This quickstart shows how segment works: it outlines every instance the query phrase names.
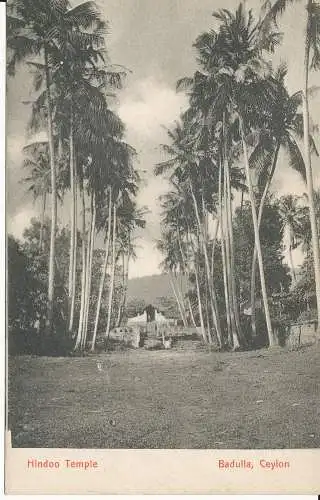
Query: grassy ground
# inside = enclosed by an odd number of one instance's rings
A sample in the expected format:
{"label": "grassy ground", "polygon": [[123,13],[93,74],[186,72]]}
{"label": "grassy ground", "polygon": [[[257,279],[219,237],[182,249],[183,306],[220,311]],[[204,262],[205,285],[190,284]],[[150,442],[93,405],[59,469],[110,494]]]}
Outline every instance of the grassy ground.
{"label": "grassy ground", "polygon": [[14,357],[9,360],[9,420],[14,447],[122,448],[320,448],[320,414],[319,401],[320,347],[314,346],[293,352],[278,349],[233,353],[210,353],[198,348],[196,343],[185,343],[169,351],[148,351],[144,350],[106,353],[82,358]]}

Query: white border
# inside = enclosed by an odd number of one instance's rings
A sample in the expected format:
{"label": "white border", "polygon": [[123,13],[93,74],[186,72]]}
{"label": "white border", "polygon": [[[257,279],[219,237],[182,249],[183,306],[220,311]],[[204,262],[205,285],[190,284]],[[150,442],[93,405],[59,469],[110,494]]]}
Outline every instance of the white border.
{"label": "white border", "polygon": [[[1,385],[1,397],[2,401],[0,415],[3,431],[5,427],[5,372],[6,362],[5,325],[6,311],[5,307],[6,301],[6,289],[5,285],[6,267],[6,236],[5,203],[6,196],[5,181],[5,119],[6,115],[5,108],[5,94],[6,90],[5,75],[5,12],[6,7],[5,3],[0,2],[0,93],[1,97],[0,116],[0,198],[0,270],[3,281],[0,290],[0,315],[2,322],[3,328],[0,342],[1,358],[4,361],[2,366],[4,374]],[[270,495],[267,497],[271,500],[281,499],[282,500],[307,500],[311,498],[317,498],[316,496],[300,495]],[[1,480],[1,498],[4,493],[4,432],[2,432],[1,437],[2,464],[0,482]],[[150,498],[161,499],[165,496],[167,498],[183,498],[183,495],[157,495],[152,496],[148,495],[141,496],[141,498]],[[265,498],[265,496],[259,495],[239,495],[239,500],[250,500],[253,498]],[[233,499],[233,495],[216,495],[217,499],[229,500]],[[203,495],[199,496],[193,495],[186,495],[189,497],[197,497],[206,500],[213,497],[210,495]],[[117,495],[116,499],[130,499],[132,495]],[[55,498],[57,495],[37,495],[38,498]],[[21,498],[21,495],[9,495],[13,498]],[[24,495],[25,498],[34,498],[34,495]],[[97,498],[102,498],[106,495],[92,495]],[[86,495],[77,495],[77,498],[86,498]],[[60,497],[67,498],[65,494]]]}
{"label": "white border", "polygon": [[6,4],[1,2],[0,5],[0,274],[2,281],[0,288],[0,316],[2,327],[0,342],[0,355],[3,362],[1,366],[3,375],[0,387],[1,404],[0,408],[0,420],[2,424],[2,428],[0,444],[1,448],[1,474],[0,478],[1,484],[1,495],[4,491],[4,430],[5,426],[6,374],[6,343],[5,339],[6,331],[6,286],[5,282],[6,270],[6,251],[5,196],[6,191],[5,186],[5,90],[6,92],[5,78],[6,28],[5,16],[6,10]]}

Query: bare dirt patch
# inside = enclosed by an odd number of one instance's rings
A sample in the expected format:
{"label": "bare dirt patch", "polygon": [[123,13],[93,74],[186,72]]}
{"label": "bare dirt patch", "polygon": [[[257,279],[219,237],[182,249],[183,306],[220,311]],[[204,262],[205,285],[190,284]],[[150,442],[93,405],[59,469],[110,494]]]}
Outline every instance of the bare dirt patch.
{"label": "bare dirt patch", "polygon": [[55,358],[26,356],[12,357],[9,361],[9,422],[14,447],[115,448],[243,448],[320,448],[320,421],[319,398],[320,350],[319,345],[292,352],[281,349],[231,353],[210,353],[197,349],[182,349],[178,347],[169,351],[156,351],[132,350],[95,355],[82,358]]}

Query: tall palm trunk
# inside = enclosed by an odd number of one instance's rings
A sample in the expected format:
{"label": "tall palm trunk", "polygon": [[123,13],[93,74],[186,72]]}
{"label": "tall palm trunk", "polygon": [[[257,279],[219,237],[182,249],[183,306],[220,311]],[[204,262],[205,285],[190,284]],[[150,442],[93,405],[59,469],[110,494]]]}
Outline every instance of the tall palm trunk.
{"label": "tall palm trunk", "polygon": [[121,307],[120,326],[122,323],[124,314],[126,307],[128,292],[128,286],[129,276],[128,278],[129,270],[130,255],[128,252],[126,264],[125,284],[124,288],[123,299]]}
{"label": "tall palm trunk", "polygon": [[118,306],[117,318],[116,321],[115,326],[118,327],[120,326],[121,318],[121,312],[123,297],[124,293],[125,279],[125,262],[124,253],[122,253],[121,256],[122,260],[122,264],[121,269],[122,267],[121,276],[121,288]]}
{"label": "tall palm trunk", "polygon": [[242,188],[241,191],[241,196],[240,209],[240,213],[242,216],[244,201],[244,188]]}
{"label": "tall palm trunk", "polygon": [[186,320],[184,315],[183,308],[181,304],[179,295],[174,285],[174,281],[173,276],[171,271],[169,271],[169,277],[170,285],[174,294],[178,307],[183,325],[186,326]]}
{"label": "tall palm trunk", "polygon": [[123,252],[122,257],[122,289],[120,298],[119,303],[117,318],[116,322],[116,326],[119,327],[121,326],[125,304],[127,292],[128,280],[128,265],[129,257],[128,255],[126,260],[125,255]]}
{"label": "tall palm trunk", "polygon": [[227,180],[228,164],[225,160],[224,179],[224,193],[223,197],[224,201],[223,207],[224,213],[224,229],[225,251],[225,255],[227,286],[228,299],[231,331],[230,333],[229,342],[233,348],[238,347],[236,332],[236,325],[234,313],[234,309],[232,289],[232,271],[231,267],[230,246],[229,230],[228,209],[228,199]]}
{"label": "tall palm trunk", "polygon": [[296,276],[293,262],[292,249],[293,245],[292,236],[292,230],[293,229],[289,228],[289,246],[289,258],[290,266],[292,277],[292,282],[295,283],[296,281]]}
{"label": "tall palm trunk", "polygon": [[181,261],[180,264],[180,279],[181,299],[185,321],[185,325],[188,326],[187,313],[187,311],[185,305],[185,290],[183,290],[183,277],[186,277],[188,274],[188,264],[183,248],[181,240],[181,237],[179,227],[177,230],[177,236],[178,242]]}
{"label": "tall palm trunk", "polygon": [[179,296],[183,314],[184,320],[184,326],[188,326],[186,309],[185,304],[185,299],[184,301],[185,294],[183,288],[183,276],[184,276],[182,271],[180,268],[179,276],[178,276],[176,281],[177,285],[177,292]]}
{"label": "tall palm trunk", "polygon": [[204,301],[205,315],[207,332],[207,336],[209,343],[210,344],[214,343],[213,342],[211,331],[210,319],[209,310],[209,286],[208,281],[205,276],[205,281],[204,286],[205,288]]}
{"label": "tall palm trunk", "polygon": [[[208,267],[206,263],[205,295],[205,306],[208,337],[209,343],[211,344],[213,343],[212,332],[210,322],[209,305],[210,301],[210,310],[212,318],[213,324],[213,331],[215,328],[215,324],[214,317],[215,307],[213,303],[212,292],[213,280],[212,282],[211,270],[208,257]],[[201,223],[203,238],[203,244],[206,248],[206,252],[208,253],[208,246],[207,248],[209,231],[208,228],[208,216],[204,200],[203,194],[201,192],[202,214],[202,225]]]}
{"label": "tall palm trunk", "polygon": [[69,271],[68,292],[69,304],[71,304],[72,285],[73,263],[74,251],[73,253],[74,243],[74,227],[75,223],[74,204],[74,155],[73,132],[73,115],[72,106],[71,104],[70,119],[69,147],[69,155],[70,163],[69,167],[70,175],[70,182],[71,202],[70,225],[70,242],[69,265]]}
{"label": "tall palm trunk", "polygon": [[235,324],[235,329],[233,333],[233,348],[235,349],[240,347],[240,340],[242,337],[240,322],[239,311],[239,307],[237,298],[236,277],[235,265],[234,246],[233,228],[232,219],[232,212],[231,189],[229,165],[228,163],[226,174],[226,183],[227,205],[227,212],[228,230],[229,232],[228,237],[229,241],[230,261],[230,281],[231,299],[233,307],[233,311]]}
{"label": "tall palm trunk", "polygon": [[75,303],[76,273],[76,201],[76,182],[75,169],[74,146],[73,114],[73,108],[71,103],[70,122],[70,133],[69,137],[70,159],[70,180],[71,202],[71,210],[70,239],[69,271],[68,295],[69,307],[69,332],[72,332],[73,327]]}
{"label": "tall palm trunk", "polygon": [[198,304],[199,316],[201,328],[201,332],[205,343],[207,343],[208,340],[205,332],[205,328],[203,316],[203,312],[201,298],[201,294],[200,289],[199,280],[196,260],[194,263],[194,267],[196,283],[197,292]]}
{"label": "tall palm trunk", "polygon": [[245,138],[243,121],[241,116],[239,116],[241,136],[244,156],[246,178],[247,182],[249,195],[251,206],[255,240],[255,245],[257,248],[257,253],[259,266],[261,286],[264,309],[268,335],[269,345],[270,347],[276,344],[273,334],[269,309],[265,278],[259,232],[258,222],[255,203],[255,199],[252,184],[250,172],[249,161],[247,147]]}
{"label": "tall palm trunk", "polygon": [[219,346],[221,346],[221,330],[220,321],[218,315],[217,302],[214,288],[212,280],[210,274],[210,267],[206,243],[204,240],[204,238],[200,219],[197,202],[194,194],[192,184],[190,178],[190,190],[193,201],[194,207],[198,228],[199,237],[202,244],[205,260],[205,267],[206,271],[207,279],[210,284],[210,291],[212,295],[212,313],[215,330],[215,332]]}
{"label": "tall palm trunk", "polygon": [[221,226],[221,249],[222,257],[223,279],[224,287],[225,307],[226,311],[227,333],[227,337],[230,345],[232,342],[232,337],[231,320],[230,313],[229,294],[227,274],[227,262],[225,244],[225,231],[223,227],[224,225],[222,221]]}
{"label": "tall palm trunk", "polygon": [[78,330],[76,342],[74,350],[77,350],[80,346],[82,336],[84,316],[85,296],[86,274],[86,224],[85,209],[86,211],[85,202],[85,196],[84,191],[83,176],[84,172],[82,172],[82,176],[80,182],[80,189],[82,205],[82,251],[82,263],[81,286],[81,291],[80,310],[79,317]]}
{"label": "tall palm trunk", "polygon": [[77,214],[77,189],[75,189],[76,194],[75,205],[75,243],[74,248],[73,269],[73,276],[72,287],[71,304],[70,325],[70,331],[74,330],[73,329],[74,319],[75,310],[76,298],[76,293],[77,271]]}
{"label": "tall palm trunk", "polygon": [[91,210],[90,231],[89,240],[87,248],[86,283],[85,299],[84,316],[83,328],[82,339],[82,348],[84,349],[86,345],[88,331],[88,327],[90,306],[91,291],[92,271],[93,255],[94,245],[95,225],[96,215],[96,211],[95,196],[93,191],[91,194]]}
{"label": "tall palm trunk", "polygon": [[222,262],[223,278],[224,288],[225,308],[226,312],[227,332],[227,337],[230,345],[232,341],[231,332],[231,321],[230,314],[229,295],[227,275],[227,263],[225,243],[225,221],[224,223],[225,213],[223,207],[222,181],[222,157],[220,157],[219,172],[219,184],[218,188],[219,208],[220,231],[221,233],[221,248]]}
{"label": "tall palm trunk", "polygon": [[231,332],[231,344],[235,350],[237,348],[241,345],[239,341],[241,335],[238,305],[236,294],[235,269],[234,249],[233,238],[232,216],[231,193],[229,162],[227,152],[226,116],[224,112],[223,116],[222,127],[222,149],[224,172],[224,190],[223,194],[224,200],[224,213],[225,225],[224,229],[226,257],[225,261],[226,265],[227,285],[227,293],[229,293],[230,320]]}
{"label": "tall palm trunk", "polygon": [[309,205],[310,218],[312,238],[312,242],[314,269],[316,290],[317,314],[318,326],[318,334],[320,331],[320,261],[319,236],[317,227],[314,197],[313,176],[311,163],[310,140],[310,133],[308,91],[309,70],[310,50],[310,40],[311,12],[312,0],[308,0],[306,5],[307,15],[307,20],[304,65],[304,78],[303,101],[303,113],[304,135],[304,156],[306,172],[307,190]]}
{"label": "tall palm trunk", "polygon": [[105,248],[105,256],[101,275],[100,282],[96,313],[94,328],[93,336],[92,341],[91,350],[94,351],[99,322],[100,313],[102,300],[103,291],[105,282],[106,274],[108,264],[110,245],[111,234],[112,220],[112,194],[110,186],[109,189],[109,194],[108,217],[108,221],[107,238]]}
{"label": "tall palm trunk", "polygon": [[52,122],[52,109],[50,83],[50,74],[47,49],[44,49],[45,67],[45,74],[47,98],[47,106],[48,114],[47,112],[48,139],[50,159],[51,183],[51,228],[50,243],[49,260],[48,283],[47,313],[46,322],[46,333],[50,336],[53,332],[54,302],[55,268],[55,242],[57,219],[57,200],[56,177],[56,172],[53,133]]}
{"label": "tall palm trunk", "polygon": [[194,316],[191,302],[190,297],[187,298],[188,305],[190,316],[191,321],[193,326],[196,328],[197,325],[196,324]]}
{"label": "tall palm trunk", "polygon": [[114,204],[113,209],[113,221],[112,244],[112,260],[111,277],[109,293],[108,306],[108,315],[106,331],[106,340],[109,336],[111,323],[112,305],[114,286],[115,273],[116,257],[116,247],[115,249],[116,241],[116,222],[117,224],[116,204]]}
{"label": "tall palm trunk", "polygon": [[87,317],[88,295],[88,286],[90,270],[89,271],[90,263],[90,252],[91,246],[92,224],[92,206],[90,206],[90,222],[88,225],[88,232],[86,248],[86,259],[85,268],[84,291],[84,296],[83,313],[82,326],[80,346],[81,350],[83,350],[85,346],[85,341],[87,329]]}
{"label": "tall palm trunk", "polygon": [[215,249],[216,244],[217,240],[217,237],[219,229],[220,223],[219,219],[217,219],[216,222],[215,231],[212,242],[211,261],[211,274],[213,278],[214,269],[214,265]]}
{"label": "tall palm trunk", "polygon": [[[194,271],[195,275],[197,296],[198,308],[201,331],[201,332],[204,342],[207,343],[207,339],[204,325],[203,312],[202,308],[201,295],[199,281],[197,266],[197,262],[196,251],[192,238],[190,234],[190,230],[188,224],[187,225],[187,241],[190,246],[192,254],[192,258],[194,266]],[[200,245],[199,244],[199,235],[198,238],[198,250]]]}
{"label": "tall palm trunk", "polygon": [[42,195],[42,205],[41,210],[40,229],[39,248],[42,252],[44,245],[43,246],[44,241],[44,225],[46,206],[46,197],[47,195],[45,190]]}
{"label": "tall palm trunk", "polygon": [[[273,177],[277,163],[280,146],[280,142],[277,142],[271,168],[260,202],[258,214],[258,221],[259,233],[260,231],[261,222],[262,218],[263,210]],[[251,320],[252,334],[256,337],[256,327],[255,304],[255,293],[256,275],[257,253],[257,248],[255,244],[252,261],[251,276]]]}

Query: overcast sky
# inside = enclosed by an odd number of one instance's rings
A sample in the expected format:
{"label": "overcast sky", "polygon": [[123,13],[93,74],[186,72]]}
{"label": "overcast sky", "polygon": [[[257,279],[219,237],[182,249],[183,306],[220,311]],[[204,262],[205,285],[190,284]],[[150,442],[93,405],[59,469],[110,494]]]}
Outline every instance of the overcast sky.
{"label": "overcast sky", "polygon": [[[161,158],[159,145],[167,140],[164,127],[169,127],[187,105],[186,98],[175,93],[175,83],[181,77],[192,74],[196,68],[195,53],[192,44],[199,33],[213,26],[212,12],[222,7],[232,9],[237,3],[233,0],[98,0],[98,5],[110,24],[110,33],[107,40],[111,62],[126,66],[131,72],[127,79],[125,88],[119,95],[119,113],[127,128],[127,139],[139,152],[139,167],[143,172],[144,182],[139,197],[139,204],[149,206],[150,212],[147,219],[147,227],[138,243],[138,259],[131,266],[130,277],[159,273],[158,265],[161,259],[154,247],[154,241],[159,235],[159,207],[158,196],[166,191],[166,182],[152,175],[153,167]],[[28,107],[22,103],[30,98],[31,81],[24,67],[8,84],[7,129],[7,213],[8,231],[20,238],[24,228],[29,222],[30,218],[38,213],[38,208],[32,201],[19,181],[23,177],[21,148],[26,142],[25,130],[29,112]],[[285,59],[289,65],[288,84],[290,91],[301,89],[303,73],[303,2],[298,2],[292,7],[290,3],[288,11],[282,18],[281,25],[285,32],[284,45],[277,51],[276,62]],[[273,187],[280,193],[293,192],[302,193],[306,190],[297,175],[290,171],[285,158],[281,157]],[[313,102],[311,109],[314,121],[318,120],[320,108],[319,102]],[[316,174],[316,186],[320,185],[320,162],[317,158],[313,163]],[[310,83],[320,85],[319,73],[312,75]],[[261,2],[247,0],[247,6],[257,9]],[[66,222],[64,214],[59,211],[60,217]],[[320,146],[319,136],[316,143]]]}

